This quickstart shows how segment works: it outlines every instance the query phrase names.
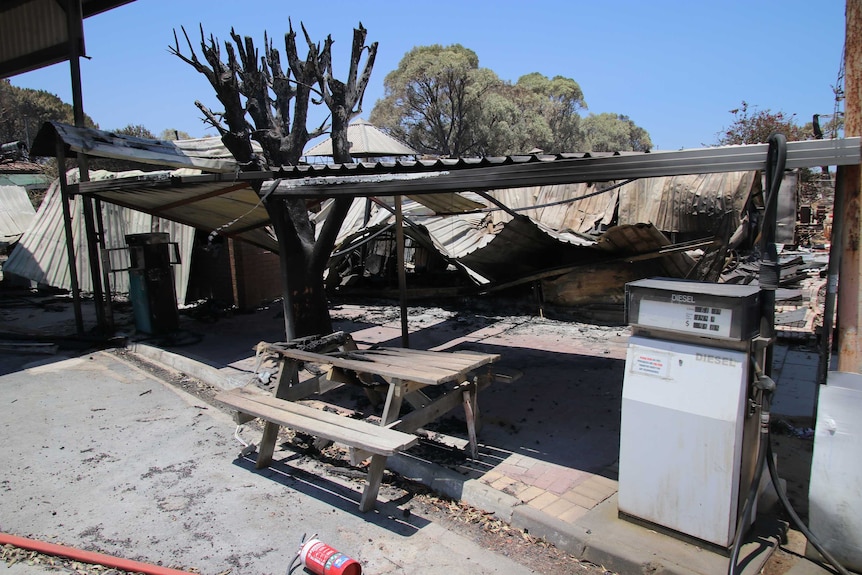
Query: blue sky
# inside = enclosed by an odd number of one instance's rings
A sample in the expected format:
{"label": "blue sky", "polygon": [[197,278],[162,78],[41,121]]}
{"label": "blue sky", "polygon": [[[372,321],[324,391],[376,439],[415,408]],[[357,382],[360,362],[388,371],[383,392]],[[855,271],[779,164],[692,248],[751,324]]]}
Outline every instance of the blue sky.
{"label": "blue sky", "polygon": [[[336,74],[344,79],[354,27],[360,20],[368,30],[368,40],[381,44],[361,114],[367,118],[376,100],[383,96],[383,78],[413,46],[459,43],[477,52],[480,64],[510,82],[530,72],[571,77],[581,85],[590,113],[623,113],[649,132],[656,150],[672,150],[716,144],[717,133],[732,122],[730,111],[745,101],[759,109],[796,115],[797,123],[809,122],[813,113],[828,114],[834,112],[834,91],[842,58],[845,2],[841,0],[725,0],[619,0],[613,1],[547,0],[538,3],[510,0],[438,0],[434,2],[250,0],[229,4],[207,0],[140,0],[84,21],[88,60],[82,60],[84,110],[105,130],[138,123],[157,133],[167,128],[180,129],[196,137],[215,134],[202,123],[195,99],[220,110],[207,80],[167,51],[173,43],[173,29],[185,26],[194,41],[199,37],[198,26],[224,41],[232,28],[262,45],[264,30],[276,38],[279,47],[290,17],[296,27],[303,21],[315,41],[333,35]],[[63,63],[11,78],[13,85],[49,91],[71,103],[69,63]]]}

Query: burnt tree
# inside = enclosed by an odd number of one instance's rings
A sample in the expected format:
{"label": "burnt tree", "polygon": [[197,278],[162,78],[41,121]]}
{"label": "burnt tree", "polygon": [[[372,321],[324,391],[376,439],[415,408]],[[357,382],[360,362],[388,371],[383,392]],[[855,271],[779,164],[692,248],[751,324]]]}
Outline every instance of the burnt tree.
{"label": "burnt tree", "polygon": [[[241,37],[231,29],[231,42],[224,42],[225,59],[219,41],[211,35],[207,39],[201,26],[200,48],[204,61],[199,59],[187,34],[183,31],[189,54],[183,54],[175,32],[175,44],[170,51],[207,78],[225,111],[217,113],[196,102],[208,122],[218,130],[224,143],[245,171],[257,171],[297,164],[308,141],[326,132],[325,123],[311,132],[307,128],[309,105],[323,102],[330,111],[333,158],[336,163],[351,163],[347,130],[350,119],[361,113],[362,98],[376,57],[377,43],[365,46],[367,31],[361,24],[354,31],[349,71],[346,83],[336,80],[333,74],[331,48],[334,40],[328,35],[322,46],[312,41],[303,25],[302,29],[308,50],[304,60],[298,53],[292,22],[284,40],[287,69],[282,69],[281,54],[264,35],[264,55],[260,56],[251,37]],[[258,182],[254,185],[269,214],[279,245],[283,287],[286,336],[288,340],[298,337],[331,332],[332,328],[324,289],[323,274],[339,230],[350,206],[351,199],[336,199],[316,239],[305,200],[271,195],[272,183]],[[260,155],[253,150],[252,139],[261,145]]]}

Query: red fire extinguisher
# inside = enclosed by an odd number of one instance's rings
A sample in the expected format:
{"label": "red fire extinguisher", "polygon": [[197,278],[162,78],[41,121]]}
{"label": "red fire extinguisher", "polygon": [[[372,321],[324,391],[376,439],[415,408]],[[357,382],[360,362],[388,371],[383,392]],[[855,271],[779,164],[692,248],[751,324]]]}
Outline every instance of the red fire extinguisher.
{"label": "red fire extinguisher", "polygon": [[316,538],[313,538],[303,543],[298,555],[302,565],[317,575],[361,575],[361,566],[358,562]]}

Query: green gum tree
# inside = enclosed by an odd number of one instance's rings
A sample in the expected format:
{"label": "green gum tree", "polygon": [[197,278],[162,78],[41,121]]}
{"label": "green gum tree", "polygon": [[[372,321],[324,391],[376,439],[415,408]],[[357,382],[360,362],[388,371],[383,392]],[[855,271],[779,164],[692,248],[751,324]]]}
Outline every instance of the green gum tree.
{"label": "green gum tree", "polygon": [[600,150],[617,151],[650,149],[649,135],[626,116],[618,114],[603,114],[582,118],[581,112],[588,109],[582,89],[574,79],[559,75],[548,77],[538,72],[522,75],[515,84],[502,80],[490,69],[480,67],[476,53],[460,44],[417,46],[404,55],[397,68],[385,76],[385,96],[376,103],[370,118],[371,122],[425,154],[455,157],[475,155],[494,156],[524,153],[537,148],[546,153],[555,153]]}
{"label": "green gum tree", "polygon": [[397,69],[389,73],[384,80],[385,97],[377,102],[370,116],[371,122],[388,130],[390,134],[404,141],[420,152],[433,155],[455,157],[478,154],[482,147],[475,129],[480,122],[482,101],[484,94],[501,83],[496,75],[488,69],[480,69],[477,54],[459,44],[448,46],[435,45],[415,47],[402,58]]}

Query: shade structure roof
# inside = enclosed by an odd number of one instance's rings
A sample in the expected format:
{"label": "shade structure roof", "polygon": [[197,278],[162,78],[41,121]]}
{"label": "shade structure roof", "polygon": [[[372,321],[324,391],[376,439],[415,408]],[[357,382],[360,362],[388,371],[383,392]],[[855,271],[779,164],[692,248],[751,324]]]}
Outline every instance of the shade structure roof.
{"label": "shade structure roof", "polygon": [[[357,158],[404,156],[415,156],[419,153],[402,142],[390,136],[369,122],[361,118],[357,118],[348,126],[347,137],[350,143],[350,156]],[[332,139],[330,138],[312,147],[305,152],[303,156],[310,157],[333,156]]]}
{"label": "shade structure roof", "polygon": [[[101,182],[87,182],[71,187],[73,193],[84,193],[205,230],[243,239],[270,249],[278,249],[266,228],[270,218],[251,184],[261,181],[261,193],[316,201],[338,197],[389,196],[402,195],[432,204],[434,210],[450,213],[482,206],[459,192],[495,190],[578,182],[606,182],[671,175],[715,173],[766,169],[768,145],[733,146],[669,152],[606,154],[563,154],[555,156],[517,156],[488,158],[371,162],[315,166],[287,166],[264,172],[240,172],[205,164],[173,142],[158,142],[158,154],[144,144],[112,140],[103,132],[53,124],[44,128],[70,152],[84,152],[162,165],[170,159],[170,165],[220,173],[180,172]],[[860,138],[791,142],[787,146],[787,168],[859,164],[860,160]],[[57,147],[45,144],[45,153]]]}
{"label": "shade structure roof", "polygon": [[[55,0],[4,0],[0,5],[0,78],[5,78],[63,61],[70,58],[70,28],[78,25],[78,15],[66,13],[66,3]],[[133,0],[80,0],[81,10],[80,17],[86,18],[131,2]]]}

